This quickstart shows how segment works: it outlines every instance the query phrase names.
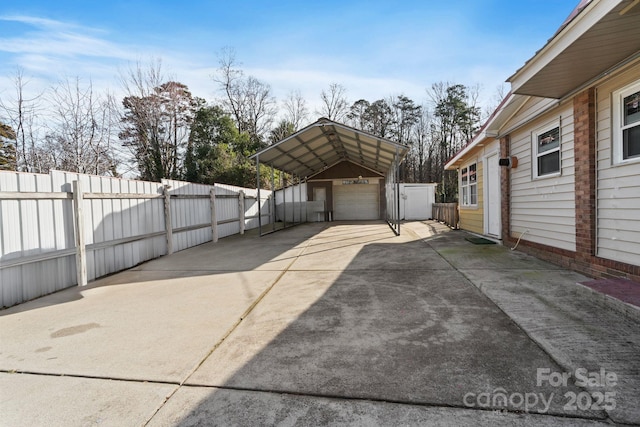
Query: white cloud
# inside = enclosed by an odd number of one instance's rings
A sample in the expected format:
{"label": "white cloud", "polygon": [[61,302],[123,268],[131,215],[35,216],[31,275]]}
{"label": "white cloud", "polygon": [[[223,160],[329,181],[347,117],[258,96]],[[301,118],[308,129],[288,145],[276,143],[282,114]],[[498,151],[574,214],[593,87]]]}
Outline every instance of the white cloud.
{"label": "white cloud", "polygon": [[[392,95],[404,94],[419,104],[427,100],[426,89],[434,82],[447,81],[471,85],[480,82],[485,89],[484,98],[490,98],[496,86],[506,78],[505,71],[498,65],[492,66],[489,59],[481,61],[476,57],[461,61],[459,53],[454,53],[450,46],[461,44],[453,39],[451,28],[447,28],[449,49],[445,43],[430,42],[426,34],[421,34],[415,45],[409,45],[398,35],[387,43],[368,47],[374,51],[338,52],[329,45],[313,51],[295,48],[278,50],[277,55],[267,49],[263,50],[263,54],[250,57],[251,63],[243,68],[245,72],[271,85],[275,96],[282,101],[291,91],[298,90],[307,101],[311,113],[319,108],[321,91],[334,82],[346,87],[348,100],[352,102],[362,98],[372,101]],[[86,27],[76,24],[29,16],[0,16],[0,20],[23,24],[28,29],[10,37],[0,37],[0,68],[1,75],[17,65],[24,69],[26,74],[35,76],[39,81],[48,80],[51,84],[70,75],[92,80],[94,89],[121,92],[118,80],[120,73],[136,62],[145,62],[145,58],[160,57],[166,75],[187,84],[194,95],[212,100],[221,95],[210,76],[217,70],[214,56],[202,47],[191,52],[186,44],[170,50],[165,45],[145,46],[134,42],[118,43],[109,31]],[[240,61],[247,52],[238,51]]]}
{"label": "white cloud", "polygon": [[35,29],[24,33],[21,37],[0,38],[0,50],[7,52],[21,54],[40,54],[50,56],[92,56],[108,58],[131,59],[132,55],[130,50],[98,37],[92,34],[106,35],[106,33],[95,29],[42,18],[23,16],[1,16],[0,20],[26,24]]}

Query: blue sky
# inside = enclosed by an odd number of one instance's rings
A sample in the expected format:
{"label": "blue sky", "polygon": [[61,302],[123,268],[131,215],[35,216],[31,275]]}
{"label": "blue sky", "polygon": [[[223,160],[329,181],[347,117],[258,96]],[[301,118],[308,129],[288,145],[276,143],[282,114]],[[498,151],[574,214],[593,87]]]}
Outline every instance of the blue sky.
{"label": "blue sky", "polygon": [[10,79],[16,68],[22,68],[34,91],[68,77],[92,80],[94,88],[120,92],[118,76],[135,62],[161,58],[166,75],[190,86],[192,94],[211,100],[220,95],[211,77],[217,66],[217,56],[223,47],[232,47],[245,72],[271,85],[275,96],[282,100],[290,91],[299,90],[312,106],[318,104],[320,91],[332,83],[342,83],[351,102],[363,98],[371,101],[391,95],[403,94],[420,103],[427,99],[425,89],[435,82],[444,81],[481,86],[482,101],[488,102],[496,87],[520,67],[550,38],[576,5],[579,0],[437,0],[408,1],[354,0],[313,2],[238,0],[231,2],[193,0],[176,2],[160,1],[111,0],[107,1],[23,0],[0,4],[0,98],[12,92]]}

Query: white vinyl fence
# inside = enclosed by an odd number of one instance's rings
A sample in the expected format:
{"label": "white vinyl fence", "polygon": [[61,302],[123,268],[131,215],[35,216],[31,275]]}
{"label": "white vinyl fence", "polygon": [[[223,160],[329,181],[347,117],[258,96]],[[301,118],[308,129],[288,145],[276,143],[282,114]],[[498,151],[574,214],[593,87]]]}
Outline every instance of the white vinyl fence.
{"label": "white vinyl fence", "polygon": [[267,224],[273,220],[270,205],[271,191],[261,189],[261,201],[257,200],[257,190],[224,185],[209,186],[165,179],[161,183],[121,179],[55,171],[47,175],[0,171],[0,307],[6,307],[78,284],[82,285],[99,277],[129,268],[147,260],[244,231],[258,226],[258,203],[261,203],[262,223]]}

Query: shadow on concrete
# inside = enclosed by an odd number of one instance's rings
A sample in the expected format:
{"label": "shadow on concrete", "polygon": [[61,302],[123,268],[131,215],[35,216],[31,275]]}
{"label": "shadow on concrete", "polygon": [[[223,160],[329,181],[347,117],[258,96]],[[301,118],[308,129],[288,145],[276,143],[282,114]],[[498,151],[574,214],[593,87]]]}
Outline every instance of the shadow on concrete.
{"label": "shadow on concrete", "polygon": [[[159,412],[151,424],[187,426],[209,424],[277,424],[287,422],[308,425],[348,422],[365,422],[372,405],[407,404],[406,411],[426,411],[415,420],[428,420],[426,413],[435,410],[501,410],[516,416],[524,412],[594,419],[606,419],[604,412],[566,408],[566,393],[578,394],[582,391],[570,382],[565,386],[537,385],[538,368],[560,373],[564,370],[503,312],[474,286],[448,261],[422,239],[383,237],[373,229],[343,237],[335,228],[323,230],[310,241],[274,287],[233,332],[219,345]],[[464,254],[470,243],[462,241],[461,233],[439,233],[439,250],[462,250],[461,261],[471,252],[486,251],[493,262],[508,263],[512,260],[504,248],[474,247]],[[397,422],[394,405],[374,421]],[[547,264],[534,264],[530,268],[546,268]],[[194,400],[200,403],[193,409]]]}
{"label": "shadow on concrete", "polygon": [[[105,276],[93,281],[82,287],[73,286],[9,307],[0,309],[0,317],[59,304],[66,304],[83,298],[83,293],[94,289],[161,280],[167,281],[234,272],[259,271],[277,271],[282,269],[294,260],[301,256],[302,246],[308,239],[326,228],[352,224],[348,222],[334,222],[332,223],[309,223],[302,227],[298,226],[261,237],[257,235],[257,230],[250,230],[244,235],[234,235],[220,239],[218,243],[209,242],[168,255],[146,261],[132,268]],[[390,236],[386,229],[380,227],[381,222],[358,222],[358,232],[328,233],[327,238],[331,238],[330,248],[320,239],[314,243],[314,253],[342,248],[355,247],[363,240],[381,240]]]}

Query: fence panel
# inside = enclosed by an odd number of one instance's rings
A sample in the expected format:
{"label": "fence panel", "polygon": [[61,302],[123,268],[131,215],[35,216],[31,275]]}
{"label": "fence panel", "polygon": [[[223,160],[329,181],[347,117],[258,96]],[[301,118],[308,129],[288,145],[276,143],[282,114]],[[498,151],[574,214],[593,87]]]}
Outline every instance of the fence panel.
{"label": "fence panel", "polygon": [[[174,180],[166,180],[162,179],[162,184],[169,187],[169,194],[173,196],[199,196],[202,198],[183,198],[177,197],[171,198],[171,214],[172,226],[174,231],[173,238],[174,239],[173,246],[174,251],[178,251],[207,242],[212,240],[211,222],[210,215],[210,191],[213,186],[192,183]],[[182,229],[196,227],[200,228],[178,231]]]}
{"label": "fence panel", "polygon": [[[84,200],[85,224],[85,234],[87,249],[87,279],[92,280],[134,266],[140,263],[166,254],[166,246],[162,235],[149,237],[145,236],[164,232],[164,216],[157,213],[163,209],[162,199],[149,197],[160,196],[161,184],[157,183],[116,178],[85,175],[71,172],[52,171],[51,174],[55,182],[61,183],[61,188],[71,188],[72,181],[79,180],[82,185],[82,192],[87,193]],[[127,199],[129,204],[122,204],[123,199],[108,196],[119,194],[140,194],[141,198]],[[126,243],[115,243],[124,239],[130,239],[139,238],[127,248],[133,256],[127,257]],[[91,198],[92,194],[105,195],[105,197]],[[129,224],[137,224],[139,227],[133,227]]]}
{"label": "fence panel", "polygon": [[[131,267],[167,253],[167,235],[165,220],[163,187],[170,184],[170,202],[173,233],[171,240],[174,252],[212,240],[210,193],[212,186],[169,180],[159,183],[52,171],[49,175],[0,171],[0,307],[9,306],[72,286],[77,283],[73,183],[78,180],[83,194],[82,210],[84,226],[87,279],[90,280]],[[257,190],[225,185],[215,185],[217,196],[215,202],[220,238],[240,232],[238,196],[241,190],[245,193],[244,212],[246,229],[258,227],[258,211]],[[263,215],[263,224],[269,223],[269,205],[270,191],[261,190]]]}
{"label": "fence panel", "polygon": [[458,229],[459,220],[458,211],[458,203],[434,203],[432,208],[433,212],[433,219],[444,223],[454,229]]}
{"label": "fence panel", "polygon": [[[0,198],[0,281],[1,287],[0,306],[8,306],[71,286],[75,283],[75,271],[72,202],[62,189],[56,189],[50,175],[10,172],[2,172],[0,176],[0,192],[19,192],[31,198]],[[60,198],[56,199],[37,197],[38,193],[59,193]],[[33,198],[28,194],[33,192]]]}

